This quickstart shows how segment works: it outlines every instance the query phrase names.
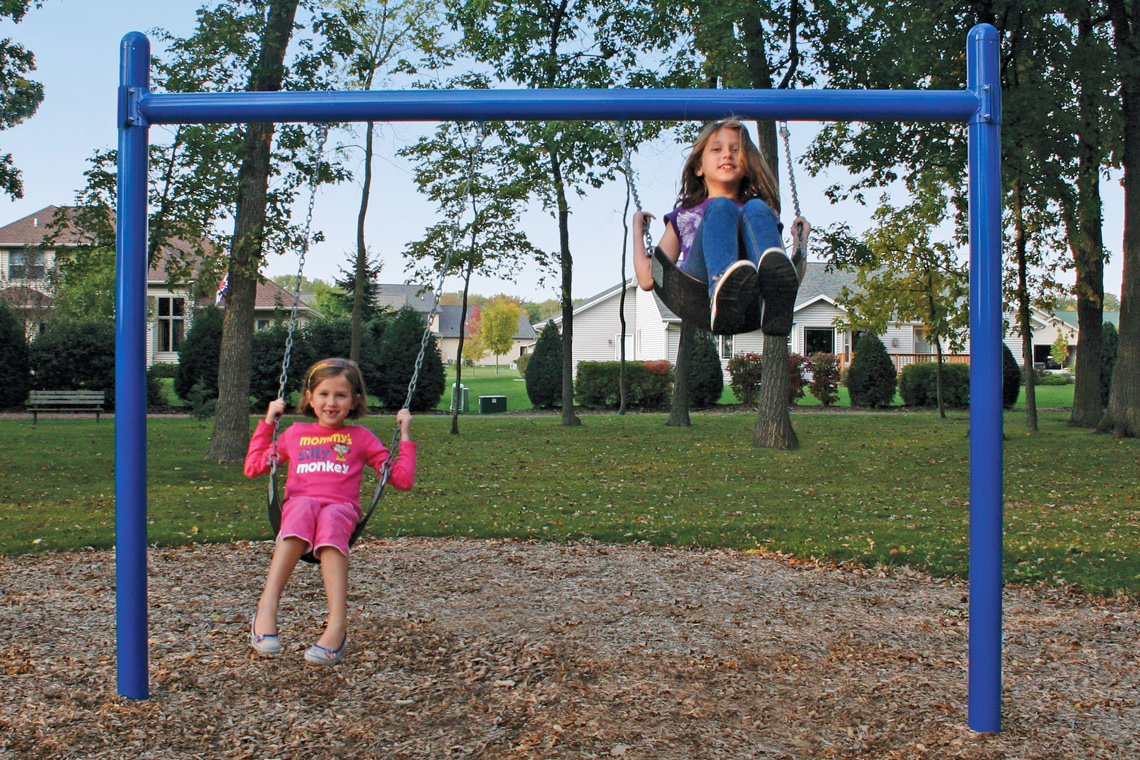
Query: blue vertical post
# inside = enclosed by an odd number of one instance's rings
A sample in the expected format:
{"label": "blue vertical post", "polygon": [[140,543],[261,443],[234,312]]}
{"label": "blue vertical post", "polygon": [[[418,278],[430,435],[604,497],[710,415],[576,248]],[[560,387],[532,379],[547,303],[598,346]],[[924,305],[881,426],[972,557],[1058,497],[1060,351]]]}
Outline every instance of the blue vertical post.
{"label": "blue vertical post", "polygon": [[1001,91],[998,64],[998,33],[992,26],[982,25],[970,31],[968,42],[968,88],[979,97],[979,109],[968,125],[969,155],[970,315],[970,419],[969,694],[968,723],[977,732],[999,732],[1001,727],[1002,652],[1002,559],[1003,537],[1002,476],[1002,375],[1001,224],[1002,196],[1000,164]]}
{"label": "blue vertical post", "polygon": [[147,190],[148,128],[137,112],[137,97],[149,87],[149,42],[141,33],[125,35],[121,44],[120,86],[118,92],[118,143],[116,289],[115,489],[116,493],[117,664],[119,693],[131,699],[148,698],[147,550],[146,499],[146,376]]}

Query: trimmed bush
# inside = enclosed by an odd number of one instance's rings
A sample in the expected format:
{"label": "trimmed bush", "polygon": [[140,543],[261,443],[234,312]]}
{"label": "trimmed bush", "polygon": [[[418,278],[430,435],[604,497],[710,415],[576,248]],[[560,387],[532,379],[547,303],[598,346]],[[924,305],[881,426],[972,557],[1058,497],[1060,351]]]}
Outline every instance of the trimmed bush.
{"label": "trimmed bush", "polygon": [[[368,388],[369,392],[379,398],[383,407],[394,410],[399,409],[407,399],[408,389],[421,347],[425,328],[423,317],[410,307],[405,307],[398,312],[395,318],[385,330],[379,347],[380,357],[380,376],[376,388]],[[413,412],[427,411],[435,408],[443,396],[445,385],[445,375],[435,336],[430,334],[409,408]]]}
{"label": "trimmed bush", "polygon": [[1003,384],[1002,389],[1003,407],[1008,410],[1014,407],[1018,399],[1022,382],[1022,373],[1008,345],[1003,343]]}
{"label": "trimmed bush", "polygon": [[521,377],[525,378],[527,365],[528,365],[533,354],[526,354],[520,356],[517,361],[517,369],[520,376]]}
{"label": "trimmed bush", "polygon": [[[911,364],[905,367],[899,377],[898,384],[899,391],[905,405],[923,407],[937,406],[937,364],[933,362]],[[956,364],[942,363],[942,397],[944,406],[950,408],[965,408],[969,406],[969,366],[965,364]]]}
{"label": "trimmed bush", "polygon": [[147,409],[154,409],[167,406],[168,402],[164,388],[160,378],[169,377],[167,367],[176,367],[171,364],[155,363],[148,370],[146,375]]}
{"label": "trimmed bush", "polygon": [[1102,403],[1107,406],[1111,390],[1112,376],[1117,358],[1119,338],[1117,327],[1111,323],[1105,322],[1103,326],[1101,362],[1101,389]]}
{"label": "trimmed bush", "polygon": [[1036,381],[1035,385],[1054,386],[1062,386],[1074,383],[1073,377],[1066,372],[1058,372],[1056,373],[1044,373]]}
{"label": "trimmed bush", "polygon": [[762,356],[757,353],[748,353],[744,354],[736,354],[728,361],[728,370],[730,377],[730,386],[737,399],[742,403],[750,406],[756,404],[759,396],[762,377]]}
{"label": "trimmed bush", "polygon": [[705,408],[715,405],[722,395],[724,386],[723,371],[718,350],[712,334],[699,330],[694,340],[689,370],[689,400],[692,407]]}
{"label": "trimmed bush", "polygon": [[0,363],[0,408],[16,406],[25,403],[30,383],[29,370],[29,349],[21,322],[8,304],[0,299],[0,356],[5,357]]}
{"label": "trimmed bush", "polygon": [[798,400],[804,397],[805,393],[805,388],[808,382],[805,376],[805,370],[806,358],[797,353],[789,353],[789,404],[795,405]]}
{"label": "trimmed bush", "polygon": [[29,363],[32,374],[31,386],[36,389],[53,390],[105,390],[107,406],[113,405],[115,384],[115,325],[110,320],[87,320],[56,323],[46,332],[38,336],[29,348]]}
{"label": "trimmed bush", "polygon": [[[318,320],[308,323],[299,329],[295,337],[289,391],[296,393],[304,379],[302,375],[308,367],[320,360],[330,358],[348,358],[351,352],[351,318],[350,319]],[[373,395],[377,395],[373,389],[382,384],[381,354],[370,329],[364,329],[361,334],[360,357],[358,361],[367,391]],[[415,338],[415,347],[417,354],[422,334]]]}
{"label": "trimmed bush", "polygon": [[175,374],[174,391],[181,399],[188,401],[191,389],[200,382],[204,393],[216,397],[218,392],[217,381],[224,312],[213,306],[207,306],[195,315],[189,331],[179,350],[179,363]]}
{"label": "trimmed bush", "polygon": [[550,408],[560,406],[562,397],[562,338],[557,326],[551,320],[540,332],[536,342],[535,349],[528,364],[525,379],[526,392],[531,403],[535,408]]}
{"label": "trimmed bush", "polygon": [[[626,362],[625,377],[628,405],[646,408],[659,408],[668,404],[671,383],[673,378],[671,366],[666,362]],[[618,408],[620,404],[619,383],[621,361],[616,361],[602,362],[579,362],[574,394],[579,404],[589,408]]]}
{"label": "trimmed bush", "polygon": [[[252,341],[251,356],[250,393],[252,400],[252,411],[264,413],[269,403],[277,397],[280,384],[281,369],[288,330],[284,324],[276,323],[268,328],[254,332]],[[296,345],[290,359],[286,397],[287,408],[292,408],[296,400],[292,398],[292,393],[300,384],[299,374],[304,372],[307,366],[302,356],[298,363],[299,354],[304,352]],[[217,397],[216,386],[212,391],[205,377],[199,379],[202,385],[195,384],[184,398],[195,409],[204,408],[208,399]]]}
{"label": "trimmed bush", "polygon": [[810,387],[811,394],[816,398],[827,408],[838,400],[838,390],[840,375],[836,354],[818,352],[812,354],[809,359],[812,376]]}
{"label": "trimmed bush", "polygon": [[866,334],[858,341],[850,367],[847,373],[847,385],[852,406],[877,408],[888,406],[893,403],[897,381],[897,373],[893,362],[888,354],[885,346],[877,335]]}

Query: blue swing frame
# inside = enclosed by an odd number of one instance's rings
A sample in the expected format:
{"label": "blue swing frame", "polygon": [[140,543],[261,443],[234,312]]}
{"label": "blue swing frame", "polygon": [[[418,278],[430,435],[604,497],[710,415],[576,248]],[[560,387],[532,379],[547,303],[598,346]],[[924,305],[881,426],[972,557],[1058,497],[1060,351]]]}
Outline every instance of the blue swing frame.
{"label": "blue swing frame", "polygon": [[1001,731],[1002,613],[1002,318],[999,35],[993,26],[975,26],[967,36],[967,81],[965,90],[866,91],[836,90],[506,90],[323,92],[151,93],[149,84],[150,44],[143,33],[131,32],[122,39],[118,115],[119,134],[116,315],[116,540],[118,689],[127,698],[148,699],[146,384],[147,169],[150,125],[171,123],[546,120],[712,120],[732,115],[761,120],[836,121],[950,121],[968,123],[970,283],[970,462],[968,724],[976,732]]}

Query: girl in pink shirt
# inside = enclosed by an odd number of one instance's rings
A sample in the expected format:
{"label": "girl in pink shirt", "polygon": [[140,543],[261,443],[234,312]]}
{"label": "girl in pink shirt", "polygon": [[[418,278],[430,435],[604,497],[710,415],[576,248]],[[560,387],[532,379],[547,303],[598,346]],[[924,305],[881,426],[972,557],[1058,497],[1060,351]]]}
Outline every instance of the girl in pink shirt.
{"label": "girl in pink shirt", "polygon": [[[345,424],[345,419],[358,419],[367,412],[366,395],[361,372],[355,363],[344,359],[324,359],[307,371],[297,412],[315,418],[316,422],[295,422],[280,435],[275,448],[272,439],[276,421],[285,411],[284,399],[273,400],[251,439],[243,471],[250,478],[270,473],[272,456],[275,449],[280,463],[288,463],[287,496],[282,506],[281,527],[262,594],[251,622],[251,645],[259,654],[274,655],[282,651],[277,628],[277,612],[281,594],[298,560],[310,550],[319,560],[329,608],[327,627],[318,641],[305,652],[305,659],[316,664],[334,664],[347,648],[347,596],[349,539],[362,515],[358,501],[365,463],[378,470],[389,457],[388,449],[368,428]],[[392,467],[388,483],[405,491],[413,487],[417,445],[410,438],[412,416],[406,408],[396,413],[400,432],[399,456]]]}

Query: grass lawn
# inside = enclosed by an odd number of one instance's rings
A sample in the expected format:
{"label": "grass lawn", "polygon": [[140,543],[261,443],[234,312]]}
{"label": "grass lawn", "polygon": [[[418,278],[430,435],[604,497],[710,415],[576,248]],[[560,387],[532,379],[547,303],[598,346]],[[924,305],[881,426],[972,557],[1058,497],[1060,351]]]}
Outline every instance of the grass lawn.
{"label": "grass lawn", "polygon": [[[475,415],[464,418],[455,437],[446,415],[418,415],[413,433],[420,446],[417,489],[409,493],[388,490],[368,529],[375,535],[507,537],[732,547],[859,563],[906,564],[938,575],[959,576],[967,573],[968,471],[967,415],[957,411],[944,420],[929,412],[873,414],[792,414],[802,448],[792,453],[751,447],[754,412],[695,414],[692,428],[667,428],[664,414],[587,414],[581,427],[562,427],[558,415]],[[1114,439],[1067,426],[1064,412],[1043,412],[1038,435],[1024,435],[1024,415],[1015,411],[1006,415],[1005,474],[1005,573],[1009,581],[1068,583],[1098,594],[1140,593],[1140,441]],[[0,553],[9,554],[114,544],[113,424],[80,418],[40,420],[0,419],[8,454],[0,466]],[[210,428],[187,418],[154,418],[148,423],[149,540],[157,544],[268,539],[264,481],[244,479],[239,465],[217,465],[203,460]],[[365,422],[387,442],[395,427],[393,415],[369,417]]]}

